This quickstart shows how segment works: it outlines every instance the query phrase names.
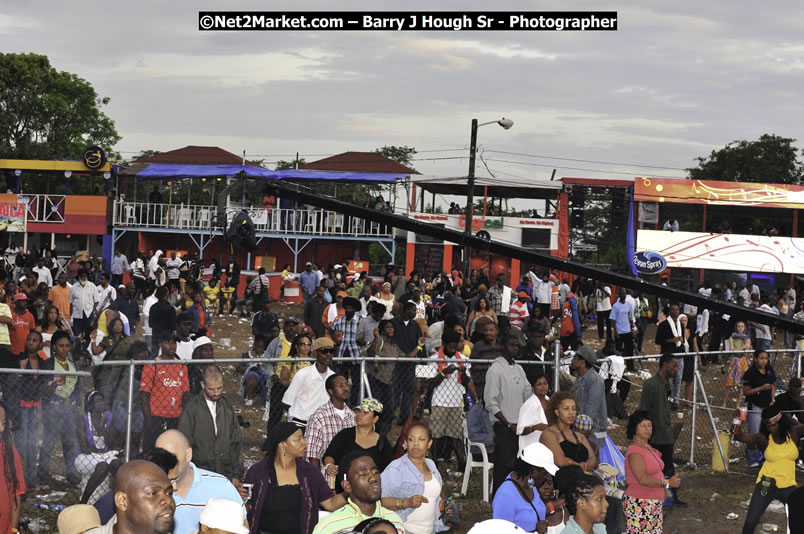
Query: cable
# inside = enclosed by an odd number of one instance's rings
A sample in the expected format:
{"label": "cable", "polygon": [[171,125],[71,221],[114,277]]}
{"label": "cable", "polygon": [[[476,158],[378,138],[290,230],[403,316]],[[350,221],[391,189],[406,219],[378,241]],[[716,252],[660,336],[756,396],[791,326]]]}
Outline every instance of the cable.
{"label": "cable", "polygon": [[[490,159],[487,161],[494,161],[504,163],[551,168],[559,168],[569,170],[610,174],[626,175],[635,178],[634,173],[623,172],[619,171],[605,170],[584,168],[566,167],[557,167],[554,165],[550,165],[508,160]],[[658,178],[683,179],[687,177],[680,176],[654,175],[652,176]]]}
{"label": "cable", "polygon": [[686,171],[689,169],[665,166],[661,166],[637,164],[611,162],[603,161],[556,157],[539,155],[513,152],[494,150],[489,149],[487,152],[526,157],[545,159],[553,159],[563,161],[569,161],[587,163],[633,167],[657,169],[670,170],[677,170]]}

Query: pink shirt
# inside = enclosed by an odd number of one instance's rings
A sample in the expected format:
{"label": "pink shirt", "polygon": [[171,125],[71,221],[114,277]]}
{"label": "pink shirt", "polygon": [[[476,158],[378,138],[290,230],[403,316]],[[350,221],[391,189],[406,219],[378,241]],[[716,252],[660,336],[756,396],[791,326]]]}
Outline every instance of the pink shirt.
{"label": "pink shirt", "polygon": [[657,450],[650,451],[638,445],[631,444],[626,451],[625,456],[626,459],[625,463],[627,488],[624,494],[639,499],[664,500],[664,487],[647,487],[639,483],[631,470],[629,460],[629,455],[636,454],[642,456],[645,466],[647,476],[660,480],[664,478],[662,471],[664,464]]}

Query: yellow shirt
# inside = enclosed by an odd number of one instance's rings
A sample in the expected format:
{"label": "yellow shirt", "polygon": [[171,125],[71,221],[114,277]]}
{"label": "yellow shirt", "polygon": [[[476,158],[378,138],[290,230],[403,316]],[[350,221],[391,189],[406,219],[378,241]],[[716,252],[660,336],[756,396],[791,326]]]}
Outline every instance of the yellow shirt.
{"label": "yellow shirt", "polygon": [[217,286],[213,288],[208,286],[204,288],[206,300],[206,305],[208,308],[212,307],[216,307],[219,300],[220,288]]}
{"label": "yellow shirt", "polygon": [[[275,371],[276,376],[280,376],[283,369],[287,368],[290,373],[290,380],[292,380],[298,371],[310,365],[310,362],[299,362],[293,361],[288,363],[282,362],[277,363],[276,372]],[[290,359],[289,350],[290,352],[291,344],[285,337],[284,331],[280,335],[282,347],[281,352],[279,357]]]}
{"label": "yellow shirt", "polygon": [[764,453],[765,461],[757,477],[756,483],[759,483],[763,475],[776,479],[776,488],[784,488],[791,487],[796,485],[795,471],[795,465],[798,458],[798,449],[788,434],[784,443],[780,444],[776,443],[771,435],[769,438],[769,443]]}

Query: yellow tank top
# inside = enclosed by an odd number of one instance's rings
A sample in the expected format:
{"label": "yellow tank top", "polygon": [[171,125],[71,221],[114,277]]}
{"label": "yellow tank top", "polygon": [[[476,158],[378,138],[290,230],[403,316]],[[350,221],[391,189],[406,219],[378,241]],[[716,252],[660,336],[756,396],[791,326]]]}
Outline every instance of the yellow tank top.
{"label": "yellow tank top", "polygon": [[760,481],[762,476],[766,476],[776,479],[776,488],[786,488],[796,485],[795,472],[795,463],[798,457],[798,450],[795,444],[788,435],[784,444],[777,444],[771,436],[769,436],[769,443],[764,453],[765,461],[757,477],[756,484]]}

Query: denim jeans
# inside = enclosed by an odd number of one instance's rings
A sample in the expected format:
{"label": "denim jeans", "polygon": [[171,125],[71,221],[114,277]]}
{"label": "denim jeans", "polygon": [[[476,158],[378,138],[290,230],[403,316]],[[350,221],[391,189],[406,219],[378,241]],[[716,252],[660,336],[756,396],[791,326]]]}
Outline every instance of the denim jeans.
{"label": "denim jeans", "polygon": [[674,398],[673,403],[674,405],[678,404],[680,396],[680,390],[682,382],[682,378],[684,367],[683,355],[679,355],[676,359],[678,363],[677,371],[673,379],[673,394]]}
{"label": "denim jeans", "polygon": [[776,499],[787,505],[788,496],[796,489],[796,485],[785,488],[773,488],[767,491],[766,495],[762,495],[761,487],[758,484],[755,488],[750,501],[746,519],[742,529],[742,534],[753,534],[756,527],[759,523],[763,514],[771,502]]}
{"label": "denim jeans", "polygon": [[[759,432],[762,418],[761,416],[763,408],[753,406],[748,412],[747,416],[749,428],[749,433],[753,434]],[[761,450],[755,445],[747,445],[746,450],[748,465],[762,462],[764,458]]]}
{"label": "denim jeans", "polygon": [[77,413],[74,404],[65,405],[63,401],[44,402],[42,407],[44,435],[43,442],[39,457],[39,464],[37,470],[37,478],[44,481],[49,475],[50,463],[54,448],[59,440],[61,443],[67,477],[71,479],[81,479],[75,467],[74,462],[77,453],[76,432],[75,424],[77,417]]}
{"label": "denim jeans", "polygon": [[40,406],[33,407],[20,407],[20,427],[14,436],[15,445],[19,453],[23,468],[25,479],[30,485],[35,480],[37,461],[37,451],[39,443],[39,422]]}

